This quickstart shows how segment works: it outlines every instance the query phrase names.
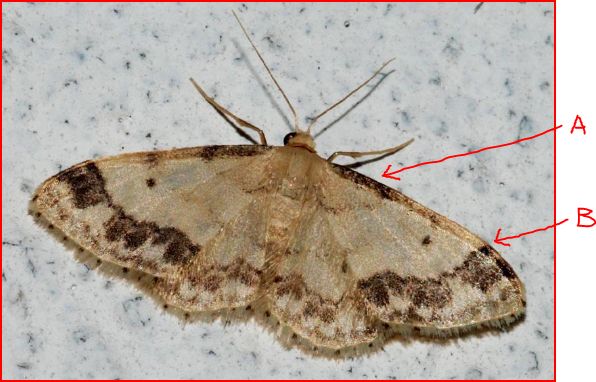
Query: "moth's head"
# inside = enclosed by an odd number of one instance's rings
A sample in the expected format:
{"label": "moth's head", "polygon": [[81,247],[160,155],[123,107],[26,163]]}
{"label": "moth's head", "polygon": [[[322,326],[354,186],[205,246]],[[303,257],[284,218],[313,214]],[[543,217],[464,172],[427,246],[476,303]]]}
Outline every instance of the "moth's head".
{"label": "moth's head", "polygon": [[296,132],[292,132],[286,135],[283,141],[285,146],[301,147],[306,149],[312,152],[316,152],[315,149],[315,143],[313,137],[307,132],[301,131]]}

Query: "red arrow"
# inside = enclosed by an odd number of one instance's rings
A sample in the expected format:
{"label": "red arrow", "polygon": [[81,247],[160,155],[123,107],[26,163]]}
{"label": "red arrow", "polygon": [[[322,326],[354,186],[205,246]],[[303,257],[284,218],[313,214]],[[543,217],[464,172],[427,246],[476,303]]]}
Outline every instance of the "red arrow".
{"label": "red arrow", "polygon": [[570,219],[565,219],[555,224],[550,225],[545,227],[526,232],[516,235],[504,237],[499,237],[499,236],[501,232],[501,228],[499,228],[496,234],[494,241],[494,243],[509,247],[510,245],[511,244],[505,242],[505,240],[514,239],[541,231],[544,231],[555,227],[556,226],[560,225],[568,221]]}
{"label": "red arrow", "polygon": [[529,137],[519,139],[515,141],[497,145],[491,146],[476,150],[465,153],[457,154],[448,156],[441,159],[427,162],[423,162],[418,164],[402,168],[395,171],[391,172],[391,164],[388,165],[386,169],[382,175],[383,177],[395,180],[400,180],[400,178],[393,175],[401,172],[421,166],[431,164],[440,163],[449,159],[459,157],[475,154],[492,149],[503,147],[519,143],[539,137],[562,127],[562,125],[560,125]]}

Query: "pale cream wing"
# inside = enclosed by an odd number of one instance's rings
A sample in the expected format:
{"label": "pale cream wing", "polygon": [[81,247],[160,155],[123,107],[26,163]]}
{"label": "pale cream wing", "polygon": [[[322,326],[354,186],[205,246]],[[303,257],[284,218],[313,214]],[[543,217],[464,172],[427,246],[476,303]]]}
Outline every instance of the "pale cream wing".
{"label": "pale cream wing", "polygon": [[[525,300],[523,284],[506,261],[487,243],[457,224],[412,200],[401,193],[343,166],[326,164],[325,176],[321,177],[318,189],[318,200],[326,214],[328,225],[332,228],[337,256],[342,257],[346,252],[347,270],[356,281],[356,288],[365,302],[369,313],[386,322],[420,330],[427,334],[443,334],[456,333],[481,325],[499,325],[513,321],[525,312]],[[339,273],[343,270],[338,264],[335,272]]]}
{"label": "pale cream wing", "polygon": [[32,203],[35,211],[81,246],[103,260],[157,276],[156,292],[162,295],[168,302],[188,310],[214,309],[245,304],[256,293],[265,259],[264,246],[265,230],[262,212],[267,208],[268,166],[273,147],[251,145],[247,146],[213,146],[123,155],[82,163],[72,167],[49,179],[38,189]]}

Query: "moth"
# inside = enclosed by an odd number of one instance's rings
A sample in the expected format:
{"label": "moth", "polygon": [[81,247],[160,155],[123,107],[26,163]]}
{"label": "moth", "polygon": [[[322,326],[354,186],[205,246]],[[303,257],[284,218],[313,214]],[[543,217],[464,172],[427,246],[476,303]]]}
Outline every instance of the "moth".
{"label": "moth", "polygon": [[209,146],[127,154],[79,163],[46,180],[32,196],[31,212],[96,258],[97,264],[118,266],[125,273],[137,274],[145,290],[163,301],[164,305],[185,313],[249,311],[272,321],[290,340],[337,353],[342,351],[383,342],[396,334],[442,337],[459,335],[478,328],[498,328],[511,324],[525,314],[525,289],[512,268],[488,243],[456,223],[391,188],[333,161],[338,156],[358,157],[371,154],[391,154],[405,147],[409,142],[384,150],[368,152],[337,152],[325,159],[317,154],[311,128],[318,119],[368,83],[388,62],[357,88],[311,120],[307,129],[300,129],[297,114],[235,13],[242,29],[294,116],[295,130],[284,138],[283,146],[269,146],[262,130],[225,109],[190,79],[203,98],[234,126],[257,131],[261,144]]}

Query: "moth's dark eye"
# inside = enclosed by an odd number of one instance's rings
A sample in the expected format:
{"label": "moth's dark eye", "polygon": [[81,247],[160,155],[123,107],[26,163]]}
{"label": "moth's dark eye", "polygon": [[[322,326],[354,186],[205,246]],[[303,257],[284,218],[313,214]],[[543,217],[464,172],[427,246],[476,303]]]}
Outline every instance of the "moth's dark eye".
{"label": "moth's dark eye", "polygon": [[296,136],[296,134],[297,133],[293,132],[288,134],[284,137],[283,141],[284,145],[287,145],[290,139]]}

